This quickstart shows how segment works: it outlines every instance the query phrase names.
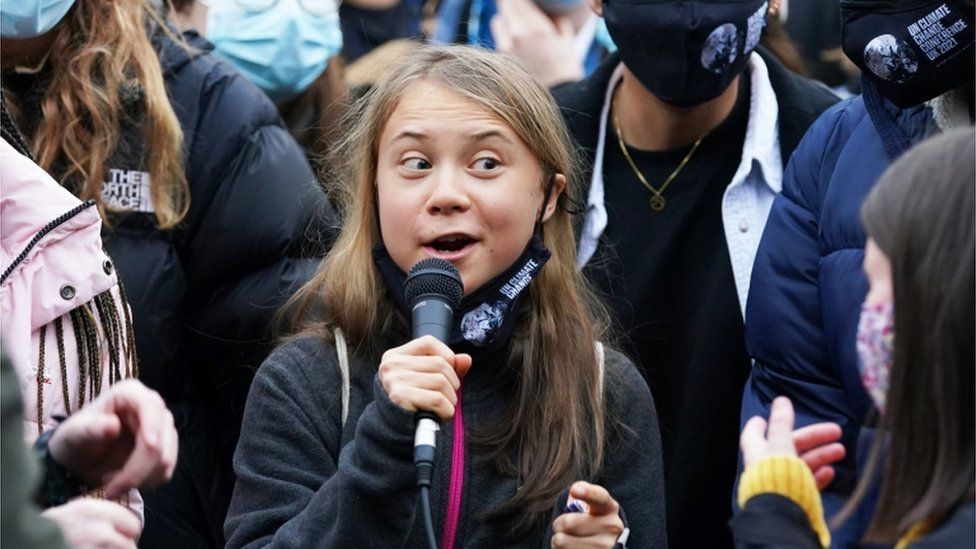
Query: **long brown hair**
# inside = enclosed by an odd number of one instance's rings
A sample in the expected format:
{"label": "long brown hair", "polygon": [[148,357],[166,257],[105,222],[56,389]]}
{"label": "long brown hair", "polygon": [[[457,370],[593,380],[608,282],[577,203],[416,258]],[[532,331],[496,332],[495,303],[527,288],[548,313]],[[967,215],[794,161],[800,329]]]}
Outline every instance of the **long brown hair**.
{"label": "long brown hair", "polygon": [[[974,301],[976,293],[976,241],[974,237],[974,212],[976,208],[976,134],[971,127],[931,139],[905,154],[889,168],[863,204],[861,213],[866,232],[891,261],[895,323],[893,358],[886,412],[881,418],[881,429],[875,440],[869,472],[877,466],[883,447],[888,447],[880,498],[866,536],[867,542],[892,543],[916,524],[939,524],[961,503],[973,497],[976,463],[974,417],[974,365],[976,361]],[[863,476],[854,501],[862,496],[874,475],[870,473]]]}
{"label": "long brown hair", "polygon": [[[333,328],[340,327],[355,350],[378,353],[375,334],[385,333],[394,325],[396,313],[373,262],[371,251],[381,238],[374,213],[378,136],[406,90],[420,81],[435,82],[476,103],[508,124],[533,152],[545,175],[539,186],[550,185],[556,173],[567,176],[567,193],[573,194],[574,154],[571,141],[555,103],[547,91],[513,61],[501,55],[461,46],[445,48],[425,47],[407,57],[354,106],[343,142],[336,152],[334,165],[339,169],[336,186],[346,194],[336,201],[344,206],[344,226],[340,237],[312,280],[292,298],[301,333],[313,333],[331,340]],[[570,198],[564,194],[556,211],[543,225],[542,240],[553,255],[526,292],[527,312],[513,334],[509,358],[518,373],[517,389],[502,419],[477,435],[477,442],[500,471],[519,477],[521,489],[508,501],[488,513],[489,518],[508,521],[514,536],[524,535],[545,521],[557,495],[575,479],[593,478],[603,458],[605,429],[603,401],[594,343],[603,337],[606,316],[585,286],[577,267],[571,215],[565,206]],[[309,319],[309,311],[323,311],[319,319]]]}
{"label": "long brown hair", "polygon": [[79,198],[95,200],[104,221],[109,222],[101,195],[107,160],[118,147],[121,121],[134,113],[122,112],[122,90],[139,90],[144,118],[140,123],[146,144],[150,188],[157,222],[161,229],[170,229],[177,225],[188,212],[190,196],[183,163],[183,132],[167,96],[160,63],[147,31],[150,26],[166,29],[158,13],[144,0],[78,0],[58,26],[47,59],[51,66],[52,79],[41,100],[42,119],[29,137],[34,157],[39,165],[63,183],[74,180],[80,182]]}

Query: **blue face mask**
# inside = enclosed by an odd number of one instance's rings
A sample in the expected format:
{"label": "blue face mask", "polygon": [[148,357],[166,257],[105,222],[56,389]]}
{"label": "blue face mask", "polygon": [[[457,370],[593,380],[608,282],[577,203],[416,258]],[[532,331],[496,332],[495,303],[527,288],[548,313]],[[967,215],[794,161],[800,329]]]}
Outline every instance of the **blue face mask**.
{"label": "blue face mask", "polygon": [[307,89],[326,68],[329,59],[341,50],[342,40],[337,9],[321,16],[309,13],[299,6],[297,0],[281,0],[273,8],[259,12],[248,11],[231,2],[213,3],[208,12],[207,37],[215,46],[215,53],[229,60],[251,81],[259,87],[276,103],[287,101]]}
{"label": "blue face mask", "polygon": [[74,4],[76,0],[5,0],[0,5],[0,36],[13,39],[23,39],[32,38],[43,34],[51,30],[59,23]]}

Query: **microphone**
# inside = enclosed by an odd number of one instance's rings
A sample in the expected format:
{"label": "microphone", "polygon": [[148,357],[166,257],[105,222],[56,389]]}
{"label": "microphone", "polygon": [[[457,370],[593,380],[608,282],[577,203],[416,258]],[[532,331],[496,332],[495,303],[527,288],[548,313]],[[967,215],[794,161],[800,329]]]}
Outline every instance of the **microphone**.
{"label": "microphone", "polygon": [[431,335],[443,343],[449,339],[454,310],[459,306],[463,291],[463,285],[460,274],[456,267],[448,261],[438,258],[426,258],[413,266],[404,283],[404,293],[406,302],[410,306],[412,314],[413,338]]}
{"label": "microphone", "polygon": [[[442,342],[449,341],[454,311],[459,305],[463,292],[463,285],[459,271],[452,263],[439,258],[427,258],[414,265],[404,283],[404,296],[411,310],[413,339],[430,335]],[[431,518],[429,493],[436,450],[436,434],[440,428],[438,417],[429,411],[418,411],[415,416],[414,461],[417,471],[417,485],[420,489],[420,497],[429,547],[436,548],[436,541]]]}
{"label": "microphone", "polygon": [[[459,272],[455,266],[446,260],[435,258],[426,258],[413,266],[404,283],[404,293],[406,301],[411,310],[412,322],[412,335],[415,339],[429,334],[442,342],[449,340],[454,311],[459,305],[463,292],[463,286]],[[415,463],[419,463],[417,453],[422,453],[422,461],[433,463],[433,454],[435,447],[435,436],[439,428],[439,421],[432,412],[421,411],[416,414],[415,449]]]}

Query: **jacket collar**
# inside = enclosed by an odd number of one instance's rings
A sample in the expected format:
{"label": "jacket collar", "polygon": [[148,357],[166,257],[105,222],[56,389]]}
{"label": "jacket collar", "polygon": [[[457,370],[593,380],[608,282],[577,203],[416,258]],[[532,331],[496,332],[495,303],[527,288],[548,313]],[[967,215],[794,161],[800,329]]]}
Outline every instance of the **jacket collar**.
{"label": "jacket collar", "polygon": [[740,165],[736,173],[733,177],[733,181],[742,181],[755,161],[763,172],[762,181],[775,193],[781,192],[783,169],[786,161],[782,156],[780,144],[780,131],[778,126],[779,108],[768,73],[767,65],[757,53],[752,53],[748,65],[748,72],[750,79],[750,104],[749,117]]}
{"label": "jacket collar", "polygon": [[905,152],[922,137],[939,133],[940,129],[929,102],[902,109],[898,107],[882,96],[872,81],[862,75],[862,101],[873,126],[885,149],[888,158],[891,163]]}

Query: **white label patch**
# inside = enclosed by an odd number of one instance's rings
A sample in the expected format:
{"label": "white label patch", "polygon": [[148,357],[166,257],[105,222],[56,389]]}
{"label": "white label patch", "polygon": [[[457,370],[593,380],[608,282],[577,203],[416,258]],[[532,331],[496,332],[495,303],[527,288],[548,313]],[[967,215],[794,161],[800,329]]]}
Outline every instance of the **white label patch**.
{"label": "white label patch", "polygon": [[935,61],[940,57],[949,52],[959,44],[955,36],[968,27],[967,22],[959,15],[955,21],[945,21],[954,15],[946,4],[942,4],[926,16],[909,25],[907,29],[912,38],[920,48],[929,61]]}
{"label": "white label patch", "polygon": [[114,210],[133,211],[151,213],[155,211],[150,190],[150,174],[142,171],[118,169],[108,169],[109,180],[104,182],[102,192],[102,197],[107,207]]}
{"label": "white label patch", "polygon": [[514,300],[531,281],[534,273],[540,266],[534,259],[530,259],[501,289],[501,293],[510,299]]}

